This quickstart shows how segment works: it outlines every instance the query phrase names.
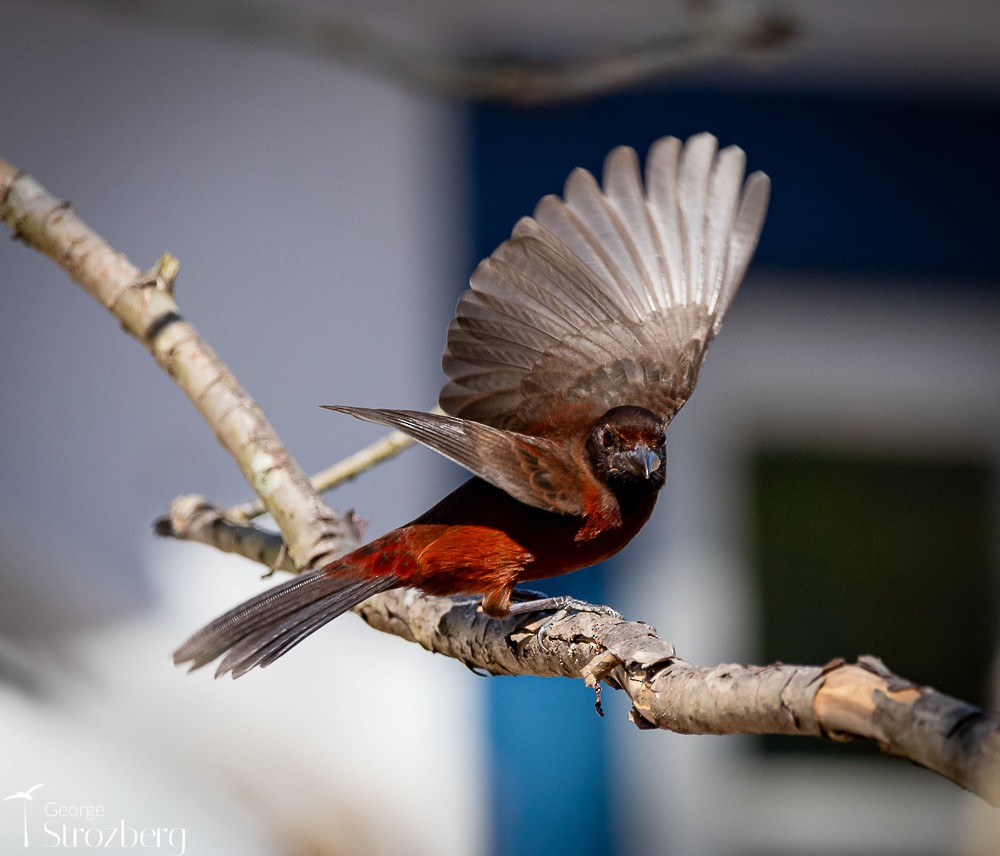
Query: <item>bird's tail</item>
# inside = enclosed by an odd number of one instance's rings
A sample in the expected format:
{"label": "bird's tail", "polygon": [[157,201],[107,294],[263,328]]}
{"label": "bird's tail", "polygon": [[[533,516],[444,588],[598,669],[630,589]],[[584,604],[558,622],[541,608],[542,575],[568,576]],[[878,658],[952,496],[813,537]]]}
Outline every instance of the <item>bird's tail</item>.
{"label": "bird's tail", "polygon": [[373,595],[402,585],[398,577],[391,575],[368,578],[353,575],[348,566],[336,565],[307,572],[270,589],[227,612],[194,634],[173,653],[174,664],[190,663],[192,671],[225,654],[216,672],[216,678],[230,672],[235,679],[257,666],[267,666],[324,625]]}

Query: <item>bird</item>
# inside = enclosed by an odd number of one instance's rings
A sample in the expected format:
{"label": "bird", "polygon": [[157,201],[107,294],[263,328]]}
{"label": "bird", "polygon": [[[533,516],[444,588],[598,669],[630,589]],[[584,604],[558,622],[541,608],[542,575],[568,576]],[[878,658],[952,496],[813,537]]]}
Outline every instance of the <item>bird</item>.
{"label": "bird", "polygon": [[666,427],[692,393],[707,350],[719,330],[758,243],[770,196],[770,180],[762,171],[745,176],[746,156],[737,145],[720,149],[715,136],[703,132],[686,140],[664,136],[650,147],[643,180],[637,153],[631,147],[616,147],[605,159],[601,185],[589,171],[577,168],[567,177],[562,198],[549,194],[475,270],[450,322],[442,364],[447,379],[438,398],[442,413],[333,405],[329,409],[398,430],[468,470],[473,477],[419,517],[325,566],[309,570],[235,607],[191,636],[172,656],[194,670],[222,656],[216,674],[236,677],[274,662],[319,628],[375,594],[409,586],[433,596],[480,596],[482,612],[497,618],[559,604],[561,600],[522,595],[518,585],[593,565],[619,552],[648,521],[666,476]]}

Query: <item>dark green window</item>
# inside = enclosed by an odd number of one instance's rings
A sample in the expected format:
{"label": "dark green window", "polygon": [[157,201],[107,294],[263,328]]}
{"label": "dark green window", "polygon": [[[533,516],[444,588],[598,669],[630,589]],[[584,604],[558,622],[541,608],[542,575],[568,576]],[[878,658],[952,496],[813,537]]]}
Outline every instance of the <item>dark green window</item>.
{"label": "dark green window", "polygon": [[[993,523],[994,473],[984,461],[856,454],[771,448],[759,452],[752,460],[754,556],[763,661],[822,664],[839,655],[851,660],[864,653],[880,656],[894,673],[973,703],[986,705],[987,675],[996,642]],[[766,748],[796,751],[822,749],[821,742],[768,737]]]}

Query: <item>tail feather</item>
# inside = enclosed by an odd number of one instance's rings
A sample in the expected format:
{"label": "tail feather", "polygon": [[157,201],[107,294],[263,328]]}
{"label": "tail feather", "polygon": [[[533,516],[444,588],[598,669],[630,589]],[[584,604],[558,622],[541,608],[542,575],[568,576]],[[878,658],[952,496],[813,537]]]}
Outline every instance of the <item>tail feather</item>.
{"label": "tail feather", "polygon": [[398,586],[398,581],[392,577],[380,577],[369,580],[362,580],[310,606],[293,613],[274,626],[263,628],[244,638],[230,650],[218,667],[216,677],[229,673],[236,679],[257,666],[266,667],[286,653],[318,629],[373,595]]}
{"label": "tail feather", "polygon": [[363,579],[346,573],[330,574],[321,569],[308,572],[270,589],[227,612],[197,632],[173,653],[174,664],[190,663],[191,670],[197,669],[222,655],[226,655],[216,673],[217,677],[230,672],[236,678],[257,666],[266,666],[324,625],[373,595],[400,586],[400,580],[394,575]]}

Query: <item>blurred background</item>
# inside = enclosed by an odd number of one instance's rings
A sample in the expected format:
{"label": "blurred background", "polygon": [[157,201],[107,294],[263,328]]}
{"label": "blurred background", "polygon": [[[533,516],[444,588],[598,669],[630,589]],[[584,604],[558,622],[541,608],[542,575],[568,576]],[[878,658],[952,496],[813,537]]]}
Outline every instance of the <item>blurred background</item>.
{"label": "blurred background", "polygon": [[[181,258],[178,303],[264,408],[302,466],[313,472],[378,437],[378,429],[318,409],[324,403],[427,408],[435,404],[446,323],[475,263],[577,165],[598,171],[608,149],[709,130],[773,177],[772,205],[756,260],[704,370],[698,392],[669,430],[669,478],[657,513],[631,548],[602,568],[547,582],[546,590],[602,600],[654,625],[691,662],[811,662],[876,653],[896,672],[977,704],[996,704],[1000,466],[1000,6],[988,0],[772,3],[389,0],[142,0],[0,0],[0,157],[31,173],[140,267],[169,251]],[[936,776],[858,745],[640,732],[626,722],[627,704],[609,690],[601,720],[582,682],[481,677],[345,616],[271,668],[233,683],[173,669],[168,652],[202,623],[261,588],[259,567],[201,546],[153,540],[151,523],[177,494],[200,492],[223,504],[246,500],[249,491],[200,418],[139,346],[53,264],[18,243],[0,240],[0,464],[7,496],[0,513],[0,789],[6,797],[42,785],[26,798],[0,802],[0,853],[70,846],[93,825],[162,829],[157,853],[310,855],[333,854],[999,854],[997,813]],[[416,516],[464,478],[457,468],[421,448],[338,490],[331,503],[359,511],[375,535]],[[103,807],[101,822],[70,816],[78,806]]]}

